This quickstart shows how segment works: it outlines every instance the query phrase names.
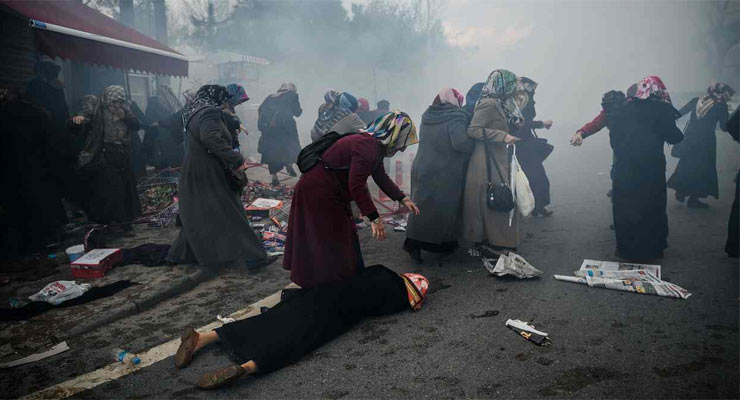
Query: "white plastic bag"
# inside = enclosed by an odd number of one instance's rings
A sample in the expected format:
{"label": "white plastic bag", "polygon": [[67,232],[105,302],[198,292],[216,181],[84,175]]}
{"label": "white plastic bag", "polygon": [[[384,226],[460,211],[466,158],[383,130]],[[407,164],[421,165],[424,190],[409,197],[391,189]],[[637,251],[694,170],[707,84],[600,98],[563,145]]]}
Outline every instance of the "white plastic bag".
{"label": "white plastic bag", "polygon": [[512,164],[514,167],[514,189],[517,207],[522,216],[529,216],[534,209],[535,205],[535,201],[533,193],[531,189],[529,181],[518,162],[518,158],[514,157]]}
{"label": "white plastic bag", "polygon": [[40,292],[28,297],[32,301],[44,301],[53,305],[58,305],[67,300],[73,299],[80,296],[86,292],[92,286],[89,284],[77,284],[76,281],[56,281],[46,285]]}

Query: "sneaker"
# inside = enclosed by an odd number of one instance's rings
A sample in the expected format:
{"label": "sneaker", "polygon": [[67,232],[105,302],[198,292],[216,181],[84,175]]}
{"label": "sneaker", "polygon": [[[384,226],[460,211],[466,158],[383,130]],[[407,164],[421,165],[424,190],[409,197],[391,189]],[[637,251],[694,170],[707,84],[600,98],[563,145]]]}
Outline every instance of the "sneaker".
{"label": "sneaker", "polygon": [[554,212],[543,207],[542,209],[537,209],[532,212],[532,215],[536,217],[547,217],[551,216]]}

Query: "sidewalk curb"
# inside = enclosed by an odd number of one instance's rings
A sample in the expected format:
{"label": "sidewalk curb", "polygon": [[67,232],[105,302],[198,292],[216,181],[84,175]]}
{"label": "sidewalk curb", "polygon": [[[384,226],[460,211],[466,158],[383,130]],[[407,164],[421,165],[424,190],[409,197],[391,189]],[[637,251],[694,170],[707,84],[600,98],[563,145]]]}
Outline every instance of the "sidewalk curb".
{"label": "sidewalk curb", "polygon": [[115,310],[96,319],[82,323],[70,329],[64,334],[63,339],[68,340],[74,337],[82,335],[121,319],[138,314],[176,295],[194,288],[199,284],[212,276],[206,269],[200,268],[195,274],[186,276],[175,284],[153,293],[148,297],[134,301],[127,301]]}

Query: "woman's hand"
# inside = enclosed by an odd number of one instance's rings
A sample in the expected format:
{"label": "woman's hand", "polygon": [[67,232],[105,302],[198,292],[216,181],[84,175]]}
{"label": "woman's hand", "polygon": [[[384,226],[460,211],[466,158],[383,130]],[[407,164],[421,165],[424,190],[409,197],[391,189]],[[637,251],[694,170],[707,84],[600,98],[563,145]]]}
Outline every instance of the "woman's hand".
{"label": "woman's hand", "polygon": [[583,138],[582,131],[577,131],[574,135],[570,141],[570,144],[574,146],[581,146],[583,142]]}
{"label": "woman's hand", "polygon": [[381,219],[379,218],[375,221],[371,221],[372,236],[379,241],[383,240],[387,237],[386,236],[384,225]]}
{"label": "woman's hand", "polygon": [[416,215],[417,215],[421,214],[419,209],[414,202],[411,201],[408,197],[404,197],[401,201],[401,203]]}
{"label": "woman's hand", "polygon": [[72,119],[73,123],[80,125],[84,123],[86,119],[84,116],[74,116]]}
{"label": "woman's hand", "polygon": [[546,120],[542,122],[544,123],[543,124],[546,129],[550,129],[552,127],[553,123],[553,121],[551,120]]}
{"label": "woman's hand", "polygon": [[511,134],[506,134],[506,136],[504,138],[504,142],[507,144],[514,144],[516,141],[521,140],[518,137],[510,135]]}
{"label": "woman's hand", "polygon": [[240,170],[245,170],[249,167],[248,162],[246,159],[237,169]]}

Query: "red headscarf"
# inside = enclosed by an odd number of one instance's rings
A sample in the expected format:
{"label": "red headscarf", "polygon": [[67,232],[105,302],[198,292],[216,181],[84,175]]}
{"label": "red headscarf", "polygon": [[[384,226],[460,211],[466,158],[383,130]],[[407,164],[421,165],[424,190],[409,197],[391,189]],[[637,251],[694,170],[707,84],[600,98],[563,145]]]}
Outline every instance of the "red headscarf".
{"label": "red headscarf", "polygon": [[432,105],[438,105],[444,103],[454,105],[460,107],[464,104],[464,96],[458,90],[451,88],[443,88],[435,98]]}
{"label": "red headscarf", "polygon": [[359,107],[357,111],[370,111],[369,105],[369,101],[367,99],[363,98],[360,98],[358,99]]}
{"label": "red headscarf", "polygon": [[648,76],[637,83],[637,90],[634,96],[635,98],[644,100],[652,97],[656,100],[672,104],[672,102],[666,87],[660,78],[656,76]]}

